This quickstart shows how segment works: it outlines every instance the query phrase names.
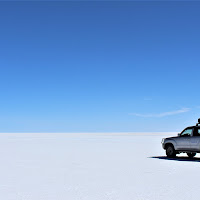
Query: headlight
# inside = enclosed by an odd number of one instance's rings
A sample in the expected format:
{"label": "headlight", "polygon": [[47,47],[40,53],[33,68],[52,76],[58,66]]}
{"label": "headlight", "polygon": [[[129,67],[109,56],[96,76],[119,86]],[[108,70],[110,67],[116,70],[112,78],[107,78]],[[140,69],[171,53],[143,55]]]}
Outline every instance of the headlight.
{"label": "headlight", "polygon": [[164,143],[165,139],[166,138],[162,138],[161,144],[162,143]]}

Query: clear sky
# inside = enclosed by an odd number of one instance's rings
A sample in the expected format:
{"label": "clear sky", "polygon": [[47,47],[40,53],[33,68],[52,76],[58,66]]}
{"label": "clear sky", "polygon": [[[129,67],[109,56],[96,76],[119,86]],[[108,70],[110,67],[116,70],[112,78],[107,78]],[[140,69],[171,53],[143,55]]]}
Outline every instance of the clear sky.
{"label": "clear sky", "polygon": [[133,2],[107,1],[47,2],[16,2],[6,2],[0,1],[0,126],[0,132],[126,132],[179,131],[189,125],[193,125],[200,116],[200,10],[200,1],[186,2],[143,1]]}

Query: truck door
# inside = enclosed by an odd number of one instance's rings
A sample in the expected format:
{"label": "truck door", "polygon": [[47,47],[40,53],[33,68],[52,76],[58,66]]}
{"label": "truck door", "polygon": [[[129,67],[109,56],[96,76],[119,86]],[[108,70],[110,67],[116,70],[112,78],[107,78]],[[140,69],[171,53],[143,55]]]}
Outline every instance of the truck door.
{"label": "truck door", "polygon": [[180,134],[180,138],[179,136],[176,141],[177,143],[177,149],[182,150],[186,150],[190,149],[190,147],[191,137],[193,132],[193,128],[187,128]]}
{"label": "truck door", "polygon": [[191,150],[198,151],[200,151],[200,127],[194,127],[193,132],[193,136],[191,138],[190,142],[190,146]]}

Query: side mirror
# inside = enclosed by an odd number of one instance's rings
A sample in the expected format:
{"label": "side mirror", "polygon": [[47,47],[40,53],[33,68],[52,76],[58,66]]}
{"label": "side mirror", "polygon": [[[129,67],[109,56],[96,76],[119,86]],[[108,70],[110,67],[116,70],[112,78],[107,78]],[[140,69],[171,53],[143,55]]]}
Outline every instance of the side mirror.
{"label": "side mirror", "polygon": [[181,134],[179,132],[178,134],[179,138]]}

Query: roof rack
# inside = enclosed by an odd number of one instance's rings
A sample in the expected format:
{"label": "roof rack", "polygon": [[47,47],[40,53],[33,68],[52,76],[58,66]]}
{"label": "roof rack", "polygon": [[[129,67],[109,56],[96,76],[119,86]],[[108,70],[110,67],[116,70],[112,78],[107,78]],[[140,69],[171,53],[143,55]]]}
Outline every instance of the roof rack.
{"label": "roof rack", "polygon": [[196,123],[196,126],[200,125],[200,117],[198,120],[198,123]]}

